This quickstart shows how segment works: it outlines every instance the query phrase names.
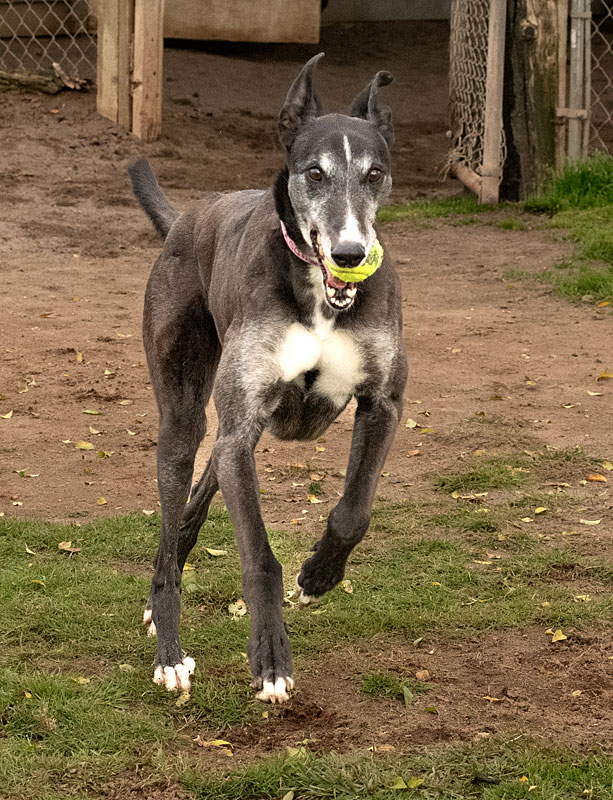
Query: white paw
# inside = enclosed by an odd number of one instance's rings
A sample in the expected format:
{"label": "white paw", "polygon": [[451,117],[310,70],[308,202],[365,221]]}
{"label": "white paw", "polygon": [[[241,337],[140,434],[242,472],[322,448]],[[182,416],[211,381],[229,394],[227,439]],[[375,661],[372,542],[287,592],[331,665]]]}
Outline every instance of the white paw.
{"label": "white paw", "polygon": [[297,576],[295,585],[296,589],[296,596],[297,596],[299,605],[304,607],[309,606],[314,606],[319,602],[321,598],[313,596],[306,594],[298,582],[298,578]]}
{"label": "white paw", "polygon": [[157,666],[154,672],[153,682],[157,684],[163,684],[169,692],[179,690],[183,692],[189,692],[190,688],[190,677],[193,673],[195,669],[195,660],[189,657],[184,657],[182,663],[178,663],[174,667],[166,666],[168,667]]}
{"label": "white paw", "polygon": [[257,699],[264,702],[279,703],[286,702],[289,698],[288,692],[292,690],[294,686],[294,680],[290,677],[278,677],[275,682],[264,680],[262,689],[256,694]]}
{"label": "white paw", "polygon": [[143,625],[148,626],[147,631],[147,636],[152,637],[156,635],[156,628],[155,624],[152,620],[152,609],[145,608],[143,615]]}

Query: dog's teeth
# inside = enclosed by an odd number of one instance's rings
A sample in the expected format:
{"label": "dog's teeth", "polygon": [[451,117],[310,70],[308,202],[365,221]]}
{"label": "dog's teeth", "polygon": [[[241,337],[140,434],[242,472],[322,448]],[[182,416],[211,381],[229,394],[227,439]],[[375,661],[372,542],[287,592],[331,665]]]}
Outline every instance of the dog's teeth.
{"label": "dog's teeth", "polygon": [[334,288],[330,286],[327,286],[326,288],[328,296],[331,298],[336,294],[336,292]]}
{"label": "dog's teeth", "polygon": [[355,297],[355,296],[357,292],[357,287],[353,287],[346,290],[347,295],[351,298]]}

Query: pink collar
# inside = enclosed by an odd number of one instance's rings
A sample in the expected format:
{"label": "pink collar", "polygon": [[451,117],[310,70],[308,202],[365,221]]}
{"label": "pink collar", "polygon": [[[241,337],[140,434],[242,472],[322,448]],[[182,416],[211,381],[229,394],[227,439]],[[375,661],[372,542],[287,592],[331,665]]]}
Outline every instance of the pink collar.
{"label": "pink collar", "polygon": [[301,251],[289,235],[282,219],[280,220],[281,228],[286,244],[295,256],[307,263],[318,265],[319,263],[316,258],[307,256]]}

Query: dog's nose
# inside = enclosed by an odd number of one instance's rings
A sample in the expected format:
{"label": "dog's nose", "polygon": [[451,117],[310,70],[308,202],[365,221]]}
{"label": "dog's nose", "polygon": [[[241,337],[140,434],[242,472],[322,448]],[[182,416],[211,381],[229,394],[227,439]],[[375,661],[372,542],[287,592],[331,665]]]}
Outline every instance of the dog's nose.
{"label": "dog's nose", "polygon": [[356,267],[361,263],[365,256],[365,249],[358,243],[342,243],[331,249],[331,254],[334,261],[339,267]]}

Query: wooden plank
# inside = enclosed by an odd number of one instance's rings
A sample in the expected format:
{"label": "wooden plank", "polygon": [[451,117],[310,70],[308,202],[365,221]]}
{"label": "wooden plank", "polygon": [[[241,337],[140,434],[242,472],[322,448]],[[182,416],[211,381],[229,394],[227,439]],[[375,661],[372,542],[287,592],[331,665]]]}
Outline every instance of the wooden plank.
{"label": "wooden plank", "polygon": [[[584,77],[585,55],[585,23],[582,15],[585,10],[585,0],[571,0],[570,58],[569,73],[569,96],[568,103],[570,108],[579,109],[584,108]],[[568,120],[568,157],[570,161],[576,161],[581,157],[582,147],[582,121],[577,118]]]}
{"label": "wooden plank", "polygon": [[[567,74],[568,0],[559,0],[557,9],[558,15],[558,33],[558,108],[566,107]],[[558,118],[556,137],[556,166],[558,170],[563,169],[566,161],[566,121]]]}
{"label": "wooden plank", "polygon": [[479,202],[483,204],[494,204],[498,202],[499,188],[501,180],[502,108],[504,77],[505,32],[506,24],[506,0],[491,0],[489,17],[486,92],[484,123],[484,141]]}
{"label": "wooden plank", "polygon": [[133,0],[99,0],[98,7],[97,88],[97,111],[120,126],[129,128],[131,120],[130,70],[131,66],[131,48],[133,25]]}
{"label": "wooden plank", "polygon": [[185,38],[189,39],[264,42],[317,43],[319,39],[321,0],[233,0],[172,0],[166,4],[164,20],[164,35],[169,38]]}
{"label": "wooden plank", "polygon": [[164,0],[134,0],[134,55],[133,78],[132,129],[133,134],[147,142],[153,141],[160,136],[162,124],[162,113],[163,41]]}

